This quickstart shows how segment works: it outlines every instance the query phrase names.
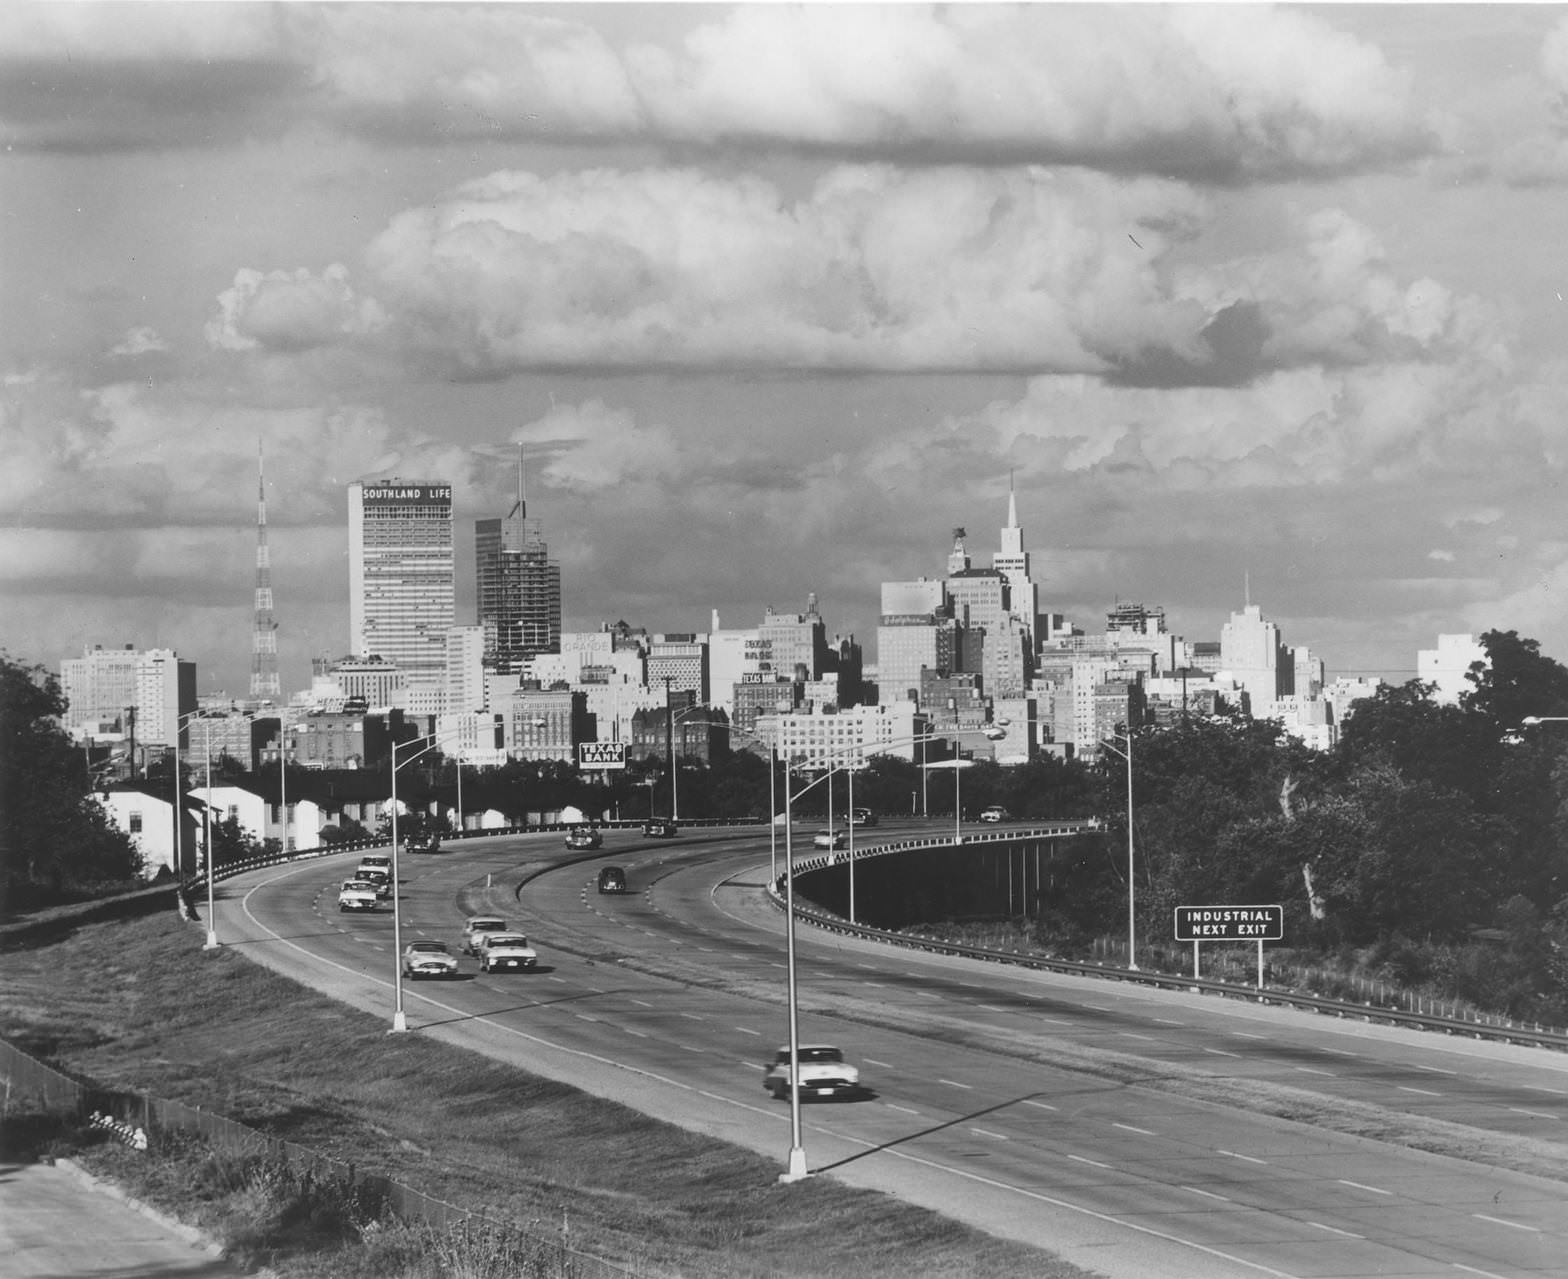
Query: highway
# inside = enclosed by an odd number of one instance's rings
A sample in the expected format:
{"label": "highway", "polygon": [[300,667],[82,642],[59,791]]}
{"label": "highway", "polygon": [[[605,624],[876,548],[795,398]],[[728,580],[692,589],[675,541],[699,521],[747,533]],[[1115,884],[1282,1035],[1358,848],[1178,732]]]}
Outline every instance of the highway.
{"label": "highway", "polygon": [[[1113,1276],[1568,1276],[1568,1183],[1325,1128],[1313,1119],[1377,1135],[1392,1117],[1437,1150],[1501,1151],[1518,1166],[1568,1169],[1568,1061],[1552,1053],[1429,1035],[1100,980],[1036,973],[797,930],[803,1042],[838,1043],[859,1066],[872,1094],[860,1101],[805,1106],[804,1143],[812,1173],[888,1191]],[[785,1161],[789,1110],[761,1090],[762,1063],[785,1039],[783,918],[763,897],[769,862],[766,830],[725,832],[686,831],[672,843],[611,831],[601,852],[569,866],[559,833],[488,839],[399,860],[403,941],[432,936],[455,944],[463,915],[494,908],[530,934],[543,963],[535,974],[484,976],[469,959],[458,982],[403,985],[409,1029],[480,1050]],[[392,914],[339,915],[335,892],[355,854],[254,871],[219,886],[219,939],[335,996],[393,1018]],[[628,868],[629,894],[603,897],[592,888],[597,867],[612,862]]]}

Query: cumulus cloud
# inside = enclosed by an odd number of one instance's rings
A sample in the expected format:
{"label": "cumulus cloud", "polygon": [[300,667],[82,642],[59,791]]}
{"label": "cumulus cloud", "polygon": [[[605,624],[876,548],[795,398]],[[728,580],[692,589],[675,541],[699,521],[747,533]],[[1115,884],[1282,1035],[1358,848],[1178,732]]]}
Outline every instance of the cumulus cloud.
{"label": "cumulus cloud", "polygon": [[1408,80],[1374,48],[1313,15],[1258,6],[956,5],[746,5],[671,19],[666,40],[621,36],[613,7],[560,19],[518,5],[138,5],[134,22],[119,5],[20,4],[0,21],[0,132],[15,145],[97,147],[190,143],[309,119],[388,139],[764,145],[880,157],[1062,163],[1226,181],[1338,174],[1401,161],[1431,149],[1431,135],[1411,105]]}
{"label": "cumulus cloud", "polygon": [[206,324],[206,338],[213,347],[235,351],[266,348],[282,351],[298,351],[344,342],[373,333],[385,324],[377,303],[354,296],[345,267],[334,264],[318,275],[307,270],[261,272],[250,268],[237,271],[233,285],[218,296],[219,314]]}
{"label": "cumulus cloud", "polygon": [[127,332],[122,339],[111,348],[110,354],[119,357],[132,357],[150,353],[168,351],[167,345],[151,326],[137,326]]}
{"label": "cumulus cloud", "polygon": [[[479,376],[540,367],[753,367],[815,369],[1054,369],[1104,372],[1135,349],[1170,348],[1199,357],[1208,316],[1199,304],[1166,296],[1148,255],[1188,234],[1203,206],[1187,186],[1150,180],[1120,181],[1080,171],[935,169],[907,173],[882,165],[832,169],[803,199],[787,202],[774,185],[754,176],[716,177],[692,170],[499,173],[465,184],[446,198],[398,215],[367,250],[370,297],[361,297],[342,274],[241,272],[209,330],[211,341],[230,348],[300,345],[386,329],[385,338]],[[1120,229],[1136,228],[1140,249]]]}

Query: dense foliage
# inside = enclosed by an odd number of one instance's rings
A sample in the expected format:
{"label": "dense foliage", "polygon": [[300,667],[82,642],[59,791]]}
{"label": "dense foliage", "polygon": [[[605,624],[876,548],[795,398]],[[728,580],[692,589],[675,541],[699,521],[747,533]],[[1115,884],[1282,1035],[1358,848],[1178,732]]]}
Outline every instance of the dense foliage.
{"label": "dense foliage", "polygon": [[58,724],[66,706],[55,677],[40,667],[27,667],[0,651],[0,916],[15,910],[88,897],[112,887],[123,888],[135,884],[141,860],[130,840],[110,824],[100,806],[91,798],[87,758]]}

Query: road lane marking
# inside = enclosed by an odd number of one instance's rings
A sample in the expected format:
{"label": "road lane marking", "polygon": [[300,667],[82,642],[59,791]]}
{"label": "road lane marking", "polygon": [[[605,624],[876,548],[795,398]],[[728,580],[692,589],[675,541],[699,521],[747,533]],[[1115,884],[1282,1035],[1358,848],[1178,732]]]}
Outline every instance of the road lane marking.
{"label": "road lane marking", "polygon": [[1456,1269],[1466,1273],[1481,1276],[1485,1279],[1508,1279],[1494,1272],[1485,1271],[1456,1262],[1451,1264]]}
{"label": "road lane marking", "polygon": [[1377,1194],[1387,1196],[1392,1196],[1393,1192],[1383,1189],[1344,1179],[1337,1179],[1340,1184]]}
{"label": "road lane marking", "polygon": [[1002,1141],[1007,1141],[1011,1139],[1004,1134],[976,1127],[972,1127],[968,1130],[979,1135]]}
{"label": "road lane marking", "polygon": [[909,1107],[891,1103],[885,1103],[889,1108],[904,1113],[917,1116],[921,1113],[917,1110]]}
{"label": "road lane marking", "polygon": [[1334,1072],[1318,1068],[1299,1066],[1293,1067],[1293,1069],[1301,1073],[1307,1073],[1321,1076],[1334,1077]]}
{"label": "road lane marking", "polygon": [[1184,1026],[1186,1023],[1177,1020],[1161,1018],[1154,1018],[1155,1023],[1173,1026]]}
{"label": "road lane marking", "polygon": [[1055,1112],[1060,1109],[1056,1106],[1030,1099],[1025,1099],[1022,1104],[1042,1109]]}
{"label": "road lane marking", "polygon": [[701,1021],[705,1020],[705,1017],[701,1015],[688,1012],[681,1012],[679,1015],[684,1018],[697,1021]]}
{"label": "road lane marking", "polygon": [[598,1023],[601,1019],[585,1013],[578,1012],[573,1014],[576,1018],[587,1022]]}
{"label": "road lane marking", "polygon": [[641,1038],[649,1038],[648,1032],[645,1032],[628,1027],[622,1027],[625,1033]]}
{"label": "road lane marking", "polygon": [[1531,1090],[1545,1092],[1556,1095],[1568,1095],[1568,1090],[1561,1089],[1548,1086],[1534,1085],[1525,1085],[1525,1087]]}
{"label": "road lane marking", "polygon": [[1132,1032],[1117,1032],[1122,1037],[1132,1038],[1138,1040],[1154,1042],[1156,1037]]}
{"label": "road lane marking", "polygon": [[1155,1136],[1158,1135],[1151,1131],[1130,1125],[1117,1122],[1113,1122],[1113,1127],[1142,1135]]}
{"label": "road lane marking", "polygon": [[1510,1112],[1519,1114],[1534,1118],[1551,1119],[1555,1119],[1559,1116],[1546,1112],[1538,1112],[1516,1107],[1508,1107]]}
{"label": "road lane marking", "polygon": [[1218,1154],[1251,1163],[1261,1165],[1266,1165],[1267,1161],[1262,1159],[1226,1150],[1221,1149],[1216,1151]]}
{"label": "road lane marking", "polygon": [[1182,1185],[1180,1188],[1194,1194],[1224,1202],[1233,1202],[1228,1197],[1212,1192],[1195,1187]]}
{"label": "road lane marking", "polygon": [[1314,1221],[1306,1221],[1307,1225],[1342,1237],[1354,1239],[1364,1239],[1364,1236]]}
{"label": "road lane marking", "polygon": [[1434,1091],[1407,1086],[1396,1086],[1397,1090],[1430,1097],[1439,1097],[1443,1094]]}
{"label": "road lane marking", "polygon": [[754,1036],[761,1036],[762,1032],[752,1029],[744,1027],[734,1027],[738,1032]]}
{"label": "road lane marking", "polygon": [[971,1091],[973,1086],[960,1082],[942,1078],[938,1082],[962,1089]]}
{"label": "road lane marking", "polygon": [[703,1048],[683,1043],[678,1043],[677,1046],[685,1051],[696,1053],[701,1053],[707,1050]]}
{"label": "road lane marking", "polygon": [[1042,1016],[1039,1020],[1045,1023],[1066,1026],[1073,1026],[1075,1023],[1065,1019],[1047,1016]]}
{"label": "road lane marking", "polygon": [[[977,1185],[1017,1195],[1021,1199],[1042,1204],[1211,1256],[1271,1279],[1301,1279],[1297,1275],[1143,1223],[977,1172],[971,1168],[945,1163],[905,1150],[886,1150],[887,1156]],[[708,1098],[757,1116],[776,1117],[776,1111],[700,1090],[683,1080],[567,1045],[485,1017],[498,1033],[538,1046],[623,1070],[681,1091]],[[316,868],[312,865],[292,867],[249,888],[241,902],[241,910],[269,939],[320,964],[388,989],[393,984],[315,953],[283,937],[256,918],[249,905],[251,896],[281,879]],[[457,1007],[423,995],[416,997],[451,1016],[464,1017],[472,1015]],[[850,1143],[880,1150],[880,1144],[849,1137]]]}
{"label": "road lane marking", "polygon": [[1218,1055],[1231,1058],[1240,1059],[1240,1054],[1212,1048],[1208,1047],[1204,1047],[1201,1051],[1214,1055]]}
{"label": "road lane marking", "polygon": [[1091,1165],[1101,1169],[1110,1170],[1111,1165],[1073,1154],[1068,1154],[1067,1159]]}
{"label": "road lane marking", "polygon": [[1234,1037],[1239,1037],[1257,1040],[1263,1040],[1269,1037],[1263,1035],[1246,1032],[1228,1032]]}
{"label": "road lane marking", "polygon": [[1526,1224],[1473,1212],[1474,1217],[1481,1220],[1533,1233],[1543,1233],[1539,1228]]}
{"label": "road lane marking", "polygon": [[876,1059],[868,1058],[864,1058],[865,1062],[869,1065],[884,1069],[893,1069],[892,1064],[887,1062]]}
{"label": "road lane marking", "polygon": [[985,1004],[981,1004],[976,1006],[983,1010],[995,1013],[1004,1014],[1010,1012],[1011,1010],[993,1005]]}
{"label": "road lane marking", "polygon": [[1412,1068],[1425,1072],[1453,1076],[1459,1074],[1456,1070],[1420,1065],[1415,1065]]}

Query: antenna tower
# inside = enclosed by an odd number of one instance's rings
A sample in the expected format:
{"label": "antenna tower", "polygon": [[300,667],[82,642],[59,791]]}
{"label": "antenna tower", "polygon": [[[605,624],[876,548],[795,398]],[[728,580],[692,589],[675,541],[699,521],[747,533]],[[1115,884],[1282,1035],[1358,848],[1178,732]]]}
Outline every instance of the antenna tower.
{"label": "antenna tower", "polygon": [[254,600],[253,646],[250,686],[251,698],[275,702],[282,696],[277,660],[276,624],[273,618],[273,599],[267,531],[264,472],[261,445],[258,441],[258,499],[256,577]]}

